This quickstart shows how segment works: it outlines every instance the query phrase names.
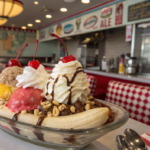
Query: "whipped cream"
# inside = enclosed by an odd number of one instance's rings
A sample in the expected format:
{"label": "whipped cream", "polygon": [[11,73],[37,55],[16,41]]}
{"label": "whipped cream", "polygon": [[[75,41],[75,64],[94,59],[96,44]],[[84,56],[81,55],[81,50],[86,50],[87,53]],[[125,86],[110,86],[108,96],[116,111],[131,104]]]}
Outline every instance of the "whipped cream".
{"label": "whipped cream", "polygon": [[18,82],[16,86],[19,87],[27,88],[28,87],[34,87],[35,89],[39,89],[44,90],[45,85],[49,78],[50,78],[50,74],[47,73],[45,69],[41,64],[37,69],[35,69],[29,66],[25,67],[23,71],[23,74],[17,76],[16,79]]}
{"label": "whipped cream", "polygon": [[82,67],[81,63],[76,60],[77,61],[72,61],[67,63],[63,63],[61,60],[58,64],[56,64],[51,74],[51,76],[46,85],[43,93],[47,99],[59,101],[57,102],[67,104],[68,102],[70,103],[74,103],[78,100],[82,101],[84,102],[89,94],[90,93],[89,84],[87,81],[86,75],[82,69]]}

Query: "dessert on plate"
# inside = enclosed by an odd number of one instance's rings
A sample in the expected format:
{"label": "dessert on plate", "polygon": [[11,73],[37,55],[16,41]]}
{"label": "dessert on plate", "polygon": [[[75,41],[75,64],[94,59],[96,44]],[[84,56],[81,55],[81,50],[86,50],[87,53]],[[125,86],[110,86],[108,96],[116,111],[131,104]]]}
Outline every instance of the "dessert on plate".
{"label": "dessert on plate", "polygon": [[[99,127],[105,124],[113,121],[114,114],[109,107],[104,104],[97,101],[90,95],[89,84],[87,81],[86,76],[83,69],[81,64],[72,55],[68,56],[67,49],[64,44],[66,51],[67,55],[55,66],[51,75],[47,73],[42,65],[38,61],[34,60],[29,62],[27,67],[25,67],[22,74],[16,77],[18,89],[12,94],[7,104],[3,106],[0,110],[0,115],[17,121],[23,122],[34,125],[54,128],[65,129],[83,129]],[[57,37],[54,33],[50,35]],[[36,50],[35,52],[34,59],[36,54]],[[36,48],[37,51],[37,45]]]}

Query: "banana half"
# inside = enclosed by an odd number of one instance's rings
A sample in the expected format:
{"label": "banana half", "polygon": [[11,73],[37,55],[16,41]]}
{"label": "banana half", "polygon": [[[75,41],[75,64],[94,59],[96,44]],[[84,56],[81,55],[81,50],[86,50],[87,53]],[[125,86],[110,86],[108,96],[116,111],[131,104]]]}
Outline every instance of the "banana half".
{"label": "banana half", "polygon": [[[55,128],[64,129],[83,129],[99,127],[106,123],[109,117],[108,114],[109,114],[109,110],[107,107],[104,107],[100,108],[96,108],[92,109],[76,114],[66,116],[52,117],[46,117],[43,121],[41,125],[42,126]],[[22,114],[20,113],[18,117],[18,121],[23,122],[30,124],[36,125],[40,117],[41,116],[35,116],[37,115],[26,113],[28,114]],[[10,110],[5,106],[3,106],[0,110],[0,116],[4,116],[4,117],[12,119],[15,114],[15,113]]]}

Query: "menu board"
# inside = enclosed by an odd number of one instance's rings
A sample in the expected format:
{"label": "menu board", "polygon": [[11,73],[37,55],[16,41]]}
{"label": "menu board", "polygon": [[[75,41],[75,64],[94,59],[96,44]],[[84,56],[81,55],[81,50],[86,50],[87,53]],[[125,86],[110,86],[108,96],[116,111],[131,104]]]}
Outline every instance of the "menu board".
{"label": "menu board", "polygon": [[128,7],[128,21],[133,21],[142,19],[149,18],[150,16],[150,1],[145,1],[147,2],[143,2],[132,5]]}

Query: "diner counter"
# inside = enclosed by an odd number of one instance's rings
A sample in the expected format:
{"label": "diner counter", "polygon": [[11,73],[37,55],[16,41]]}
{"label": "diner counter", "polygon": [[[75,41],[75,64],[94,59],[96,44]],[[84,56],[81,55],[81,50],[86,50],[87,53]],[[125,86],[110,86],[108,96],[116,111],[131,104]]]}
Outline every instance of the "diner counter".
{"label": "diner counter", "polygon": [[[115,73],[111,73],[100,71],[91,70],[87,69],[84,69],[84,70],[86,73],[98,75],[107,77],[120,79],[122,80],[126,80],[130,81],[143,83],[148,84],[150,84],[150,76],[136,75],[123,75]],[[41,63],[46,67],[54,68],[55,66],[55,64],[49,63]]]}
{"label": "diner counter", "polygon": [[110,73],[99,71],[97,71],[85,69],[83,70],[87,73],[103,76],[106,76],[107,77],[120,79],[125,80],[131,81],[144,83],[149,84],[150,84],[150,77],[142,77],[142,74],[141,76],[139,75],[133,75],[135,76],[131,75],[133,76],[129,75],[123,75],[115,73]]}
{"label": "diner counter", "polygon": [[[150,84],[150,76],[138,75],[123,75],[115,73],[111,73],[100,71],[91,70],[87,69],[84,69],[84,70],[86,73],[98,75],[107,77],[120,79],[122,80],[126,80],[130,81],[143,83],[148,84]],[[54,68],[55,66],[55,64],[49,63],[41,63],[46,67]]]}

